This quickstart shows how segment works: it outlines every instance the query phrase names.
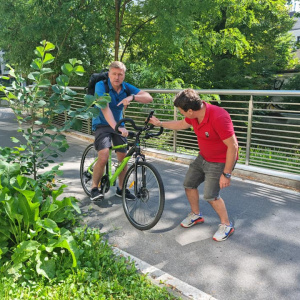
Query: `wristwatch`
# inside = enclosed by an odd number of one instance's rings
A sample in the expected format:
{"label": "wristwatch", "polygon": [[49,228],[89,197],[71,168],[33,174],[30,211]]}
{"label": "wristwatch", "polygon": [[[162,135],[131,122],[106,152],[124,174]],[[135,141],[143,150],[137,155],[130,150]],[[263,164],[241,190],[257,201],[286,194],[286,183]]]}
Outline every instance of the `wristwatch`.
{"label": "wristwatch", "polygon": [[223,175],[227,178],[231,178],[231,174],[229,173],[224,173],[223,171]]}

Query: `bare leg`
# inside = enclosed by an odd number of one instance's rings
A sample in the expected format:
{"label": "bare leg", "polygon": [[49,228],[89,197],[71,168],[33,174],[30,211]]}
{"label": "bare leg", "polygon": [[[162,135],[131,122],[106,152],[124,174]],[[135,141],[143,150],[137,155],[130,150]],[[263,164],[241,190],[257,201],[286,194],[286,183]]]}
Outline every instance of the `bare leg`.
{"label": "bare leg", "polygon": [[109,155],[109,150],[110,149],[106,148],[99,151],[98,152],[98,159],[94,167],[93,174],[92,188],[98,187],[101,179],[104,173],[105,168]]}
{"label": "bare leg", "polygon": [[185,189],[185,191],[186,195],[191,207],[191,211],[196,214],[198,214],[200,213],[199,200],[199,194],[198,189]]}
{"label": "bare leg", "polygon": [[220,223],[223,224],[230,225],[230,222],[228,216],[227,210],[224,202],[222,198],[217,199],[219,200],[209,201],[209,202],[218,215],[220,219]]}
{"label": "bare leg", "polygon": [[[126,165],[123,170],[120,174],[118,178],[119,179],[118,182],[119,188],[122,189],[123,184],[125,176],[127,169],[127,165]],[[118,152],[116,152],[118,160],[121,163],[122,162],[126,155],[126,153]]]}

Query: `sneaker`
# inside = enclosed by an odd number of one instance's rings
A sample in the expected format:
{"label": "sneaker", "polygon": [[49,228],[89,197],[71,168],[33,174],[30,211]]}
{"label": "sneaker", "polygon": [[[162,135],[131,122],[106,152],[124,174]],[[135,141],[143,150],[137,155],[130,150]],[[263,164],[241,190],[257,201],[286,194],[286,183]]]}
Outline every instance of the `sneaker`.
{"label": "sneaker", "polygon": [[201,212],[199,215],[192,212],[181,222],[181,226],[187,228],[192,226],[198,223],[204,223],[204,217],[203,219]]}
{"label": "sneaker", "polygon": [[102,200],[104,197],[103,193],[101,191],[100,192],[98,188],[94,188],[91,190],[91,194],[90,199],[92,201]]}
{"label": "sneaker", "polygon": [[[132,194],[130,192],[127,188],[125,191],[125,198],[128,200],[135,200],[135,196]],[[118,187],[117,186],[116,192],[116,196],[121,197],[122,197],[122,190]]]}
{"label": "sneaker", "polygon": [[233,234],[234,230],[235,230],[233,225],[231,221],[230,225],[222,224],[219,225],[219,228],[215,234],[214,233],[213,239],[216,241],[225,241],[229,236]]}

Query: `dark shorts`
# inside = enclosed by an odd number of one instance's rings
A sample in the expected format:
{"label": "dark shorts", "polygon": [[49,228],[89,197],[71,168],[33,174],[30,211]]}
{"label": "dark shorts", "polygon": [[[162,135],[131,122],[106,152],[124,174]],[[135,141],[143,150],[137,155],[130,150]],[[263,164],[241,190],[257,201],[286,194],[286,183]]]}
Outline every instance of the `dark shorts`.
{"label": "dark shorts", "polygon": [[183,184],[186,189],[197,189],[200,184],[204,182],[204,200],[209,201],[216,200],[220,198],[220,188],[219,181],[224,169],[225,163],[215,163],[204,160],[202,156],[198,154],[198,156],[190,165]]}
{"label": "dark shorts", "polygon": [[[116,146],[120,145],[125,144],[127,143],[127,139],[124,137],[118,134],[108,125],[102,125],[98,126],[95,132],[95,137],[94,146],[97,151],[99,151],[103,149],[112,147],[112,145]],[[116,150],[118,152],[126,153],[127,149],[125,148],[121,148]]]}

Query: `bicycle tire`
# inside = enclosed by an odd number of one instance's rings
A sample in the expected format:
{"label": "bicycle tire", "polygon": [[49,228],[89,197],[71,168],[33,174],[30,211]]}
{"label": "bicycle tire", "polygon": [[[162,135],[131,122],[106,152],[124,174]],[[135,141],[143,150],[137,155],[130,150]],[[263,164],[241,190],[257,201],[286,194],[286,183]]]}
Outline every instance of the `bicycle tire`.
{"label": "bicycle tire", "polygon": [[80,176],[81,184],[85,192],[88,196],[91,196],[91,193],[90,193],[92,185],[92,175],[87,172],[88,168],[97,157],[97,152],[94,148],[94,147],[93,143],[87,146],[87,147],[84,151],[81,159],[80,168]]}
{"label": "bicycle tire", "polygon": [[[165,199],[164,185],[160,175],[154,166],[147,162],[142,161],[131,165],[126,174],[124,179],[122,191],[123,191],[122,197],[123,207],[125,214],[130,223],[136,228],[140,230],[148,230],[155,226],[160,219],[164,209]],[[135,200],[127,200],[125,197],[125,192],[127,188],[131,193],[135,195]],[[135,169],[137,178],[135,183]],[[142,176],[143,173],[146,176]]]}

